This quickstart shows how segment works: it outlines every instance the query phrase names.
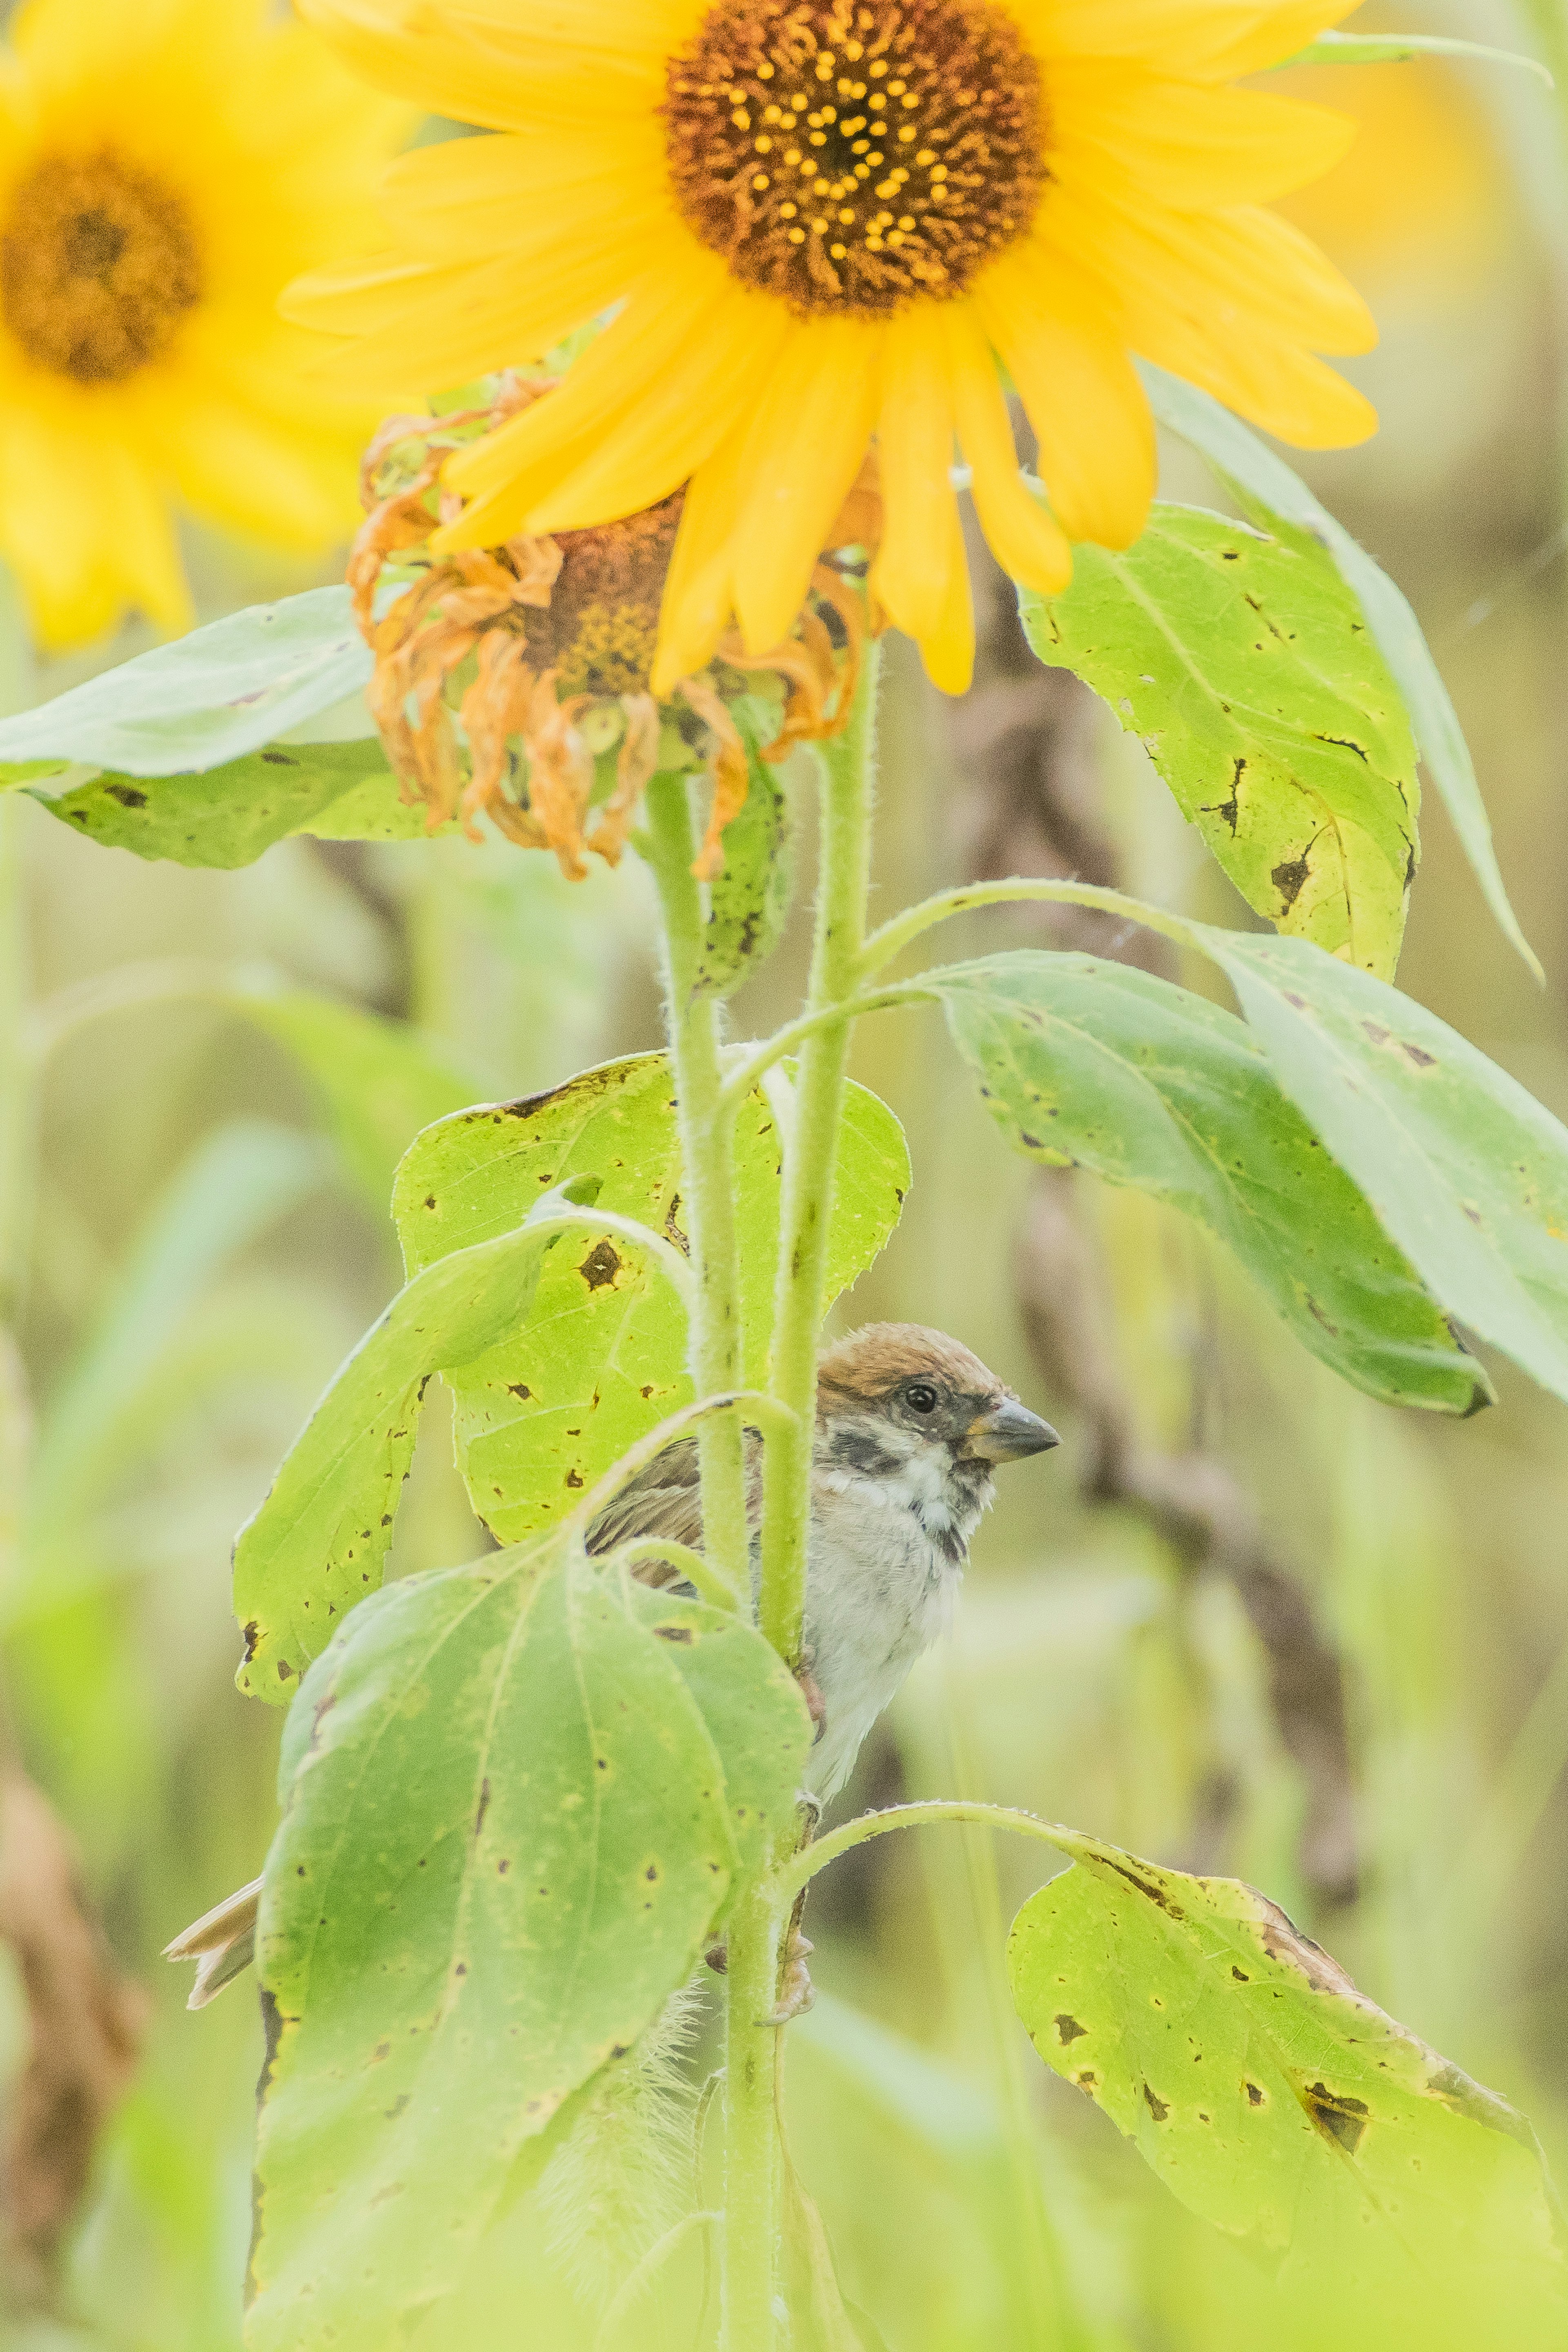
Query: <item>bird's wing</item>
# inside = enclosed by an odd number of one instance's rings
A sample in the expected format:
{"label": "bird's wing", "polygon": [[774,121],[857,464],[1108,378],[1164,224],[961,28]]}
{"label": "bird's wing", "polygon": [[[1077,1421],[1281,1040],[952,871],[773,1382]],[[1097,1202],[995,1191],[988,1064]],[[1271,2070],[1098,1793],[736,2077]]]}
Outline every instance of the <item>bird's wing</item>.
{"label": "bird's wing", "polygon": [[[621,1544],[641,1538],[665,1538],[701,1550],[703,1538],[698,1444],[694,1435],[674,1440],[597,1514],[587,1530],[586,1549],[595,1556],[608,1553]],[[748,1514],[754,1530],[759,1517],[761,1499],[762,1443],[758,1432],[746,1430]],[[639,1563],[633,1572],[639,1580],[658,1588],[682,1582],[678,1566],[652,1560]]]}
{"label": "bird's wing", "polygon": [[186,2006],[194,2010],[205,2006],[252,1961],[261,1881],[260,1877],[229,1896],[192,1925],[165,1948],[164,1957],[172,1961],[196,1959],[198,1972]]}

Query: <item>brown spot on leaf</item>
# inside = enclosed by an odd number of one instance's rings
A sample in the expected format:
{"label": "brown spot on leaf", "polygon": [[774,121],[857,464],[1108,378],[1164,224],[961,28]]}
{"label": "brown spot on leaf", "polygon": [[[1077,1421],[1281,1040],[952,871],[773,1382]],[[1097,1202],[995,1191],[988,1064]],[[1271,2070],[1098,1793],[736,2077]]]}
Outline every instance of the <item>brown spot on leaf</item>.
{"label": "brown spot on leaf", "polygon": [[1288,912],[1291,908],[1309,877],[1310,866],[1308,856],[1304,854],[1296,859],[1283,861],[1271,870],[1270,878],[1280,895],[1283,911]]}
{"label": "brown spot on leaf", "polygon": [[1056,2015],[1054,2021],[1058,2042],[1064,2047],[1069,2045],[1074,2039],[1085,2037],[1088,2031],[1070,2014],[1063,2012]]}
{"label": "brown spot on leaf", "polygon": [[1313,2126],[1325,2139],[1353,2157],[1366,2130],[1371,2110],[1363,2101],[1330,2091],[1321,2082],[1298,2088],[1298,2095]]}
{"label": "brown spot on leaf", "polygon": [[521,1401],[528,1401],[531,1395],[531,1388],[524,1382],[508,1383],[508,1392]]}
{"label": "brown spot on leaf", "polygon": [[590,1291],[613,1285],[622,1265],[619,1255],[606,1237],[598,1242],[578,1268]]}
{"label": "brown spot on leaf", "polygon": [[656,1636],[668,1642],[682,1645],[690,1645],[694,1640],[693,1631],[689,1626],[678,1624],[659,1624],[653,1628]]}
{"label": "brown spot on leaf", "polygon": [[1156,1882],[1139,1874],[1121,1860],[1114,1859],[1109,1854],[1102,1854],[1097,1858],[1101,1865],[1113,1871],[1173,1920],[1181,1921],[1186,1915]]}
{"label": "brown spot on leaf", "polygon": [[481,1832],[491,1799],[491,1790],[489,1776],[484,1776],[481,1781],[481,1788],[477,1808],[474,1827],[474,1834],[477,1839]]}
{"label": "brown spot on leaf", "polygon": [[1142,2095],[1153,2119],[1158,2123],[1166,2119],[1169,2112],[1168,2104],[1158,2097],[1145,2080],[1142,2085]]}

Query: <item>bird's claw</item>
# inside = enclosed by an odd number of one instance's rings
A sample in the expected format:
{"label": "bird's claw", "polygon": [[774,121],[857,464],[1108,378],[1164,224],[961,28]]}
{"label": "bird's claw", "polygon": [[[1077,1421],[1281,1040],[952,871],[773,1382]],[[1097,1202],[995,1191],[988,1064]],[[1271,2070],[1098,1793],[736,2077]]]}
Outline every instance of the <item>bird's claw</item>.
{"label": "bird's claw", "polygon": [[815,1948],[793,1924],[782,1960],[776,2005],[759,2023],[782,2028],[813,2006],[816,1993],[806,1966],[806,1957]]}

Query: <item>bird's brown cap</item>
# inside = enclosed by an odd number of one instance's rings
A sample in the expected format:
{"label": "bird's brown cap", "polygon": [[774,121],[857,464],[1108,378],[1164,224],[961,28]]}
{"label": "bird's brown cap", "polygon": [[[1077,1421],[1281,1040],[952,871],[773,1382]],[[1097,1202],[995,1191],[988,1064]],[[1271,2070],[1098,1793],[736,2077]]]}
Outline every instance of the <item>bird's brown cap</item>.
{"label": "bird's brown cap", "polygon": [[959,1394],[994,1403],[1013,1393],[973,1352],[943,1332],[913,1324],[889,1322],[867,1325],[850,1333],[825,1352],[818,1362],[819,1401],[830,1406],[835,1396],[870,1402],[886,1396],[905,1381],[923,1377],[935,1379]]}

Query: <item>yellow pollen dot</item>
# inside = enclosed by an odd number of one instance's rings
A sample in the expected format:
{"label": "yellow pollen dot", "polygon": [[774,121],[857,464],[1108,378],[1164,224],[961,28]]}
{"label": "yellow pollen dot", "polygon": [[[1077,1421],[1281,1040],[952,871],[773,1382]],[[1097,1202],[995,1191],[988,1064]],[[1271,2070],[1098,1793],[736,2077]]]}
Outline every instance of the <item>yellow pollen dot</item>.
{"label": "yellow pollen dot", "polygon": [[823,179],[818,179],[814,183],[813,193],[818,195],[829,195],[831,192],[828,182]]}
{"label": "yellow pollen dot", "polygon": [[902,98],[901,103],[905,109],[910,109],[918,107],[920,100],[917,94],[908,94]]}
{"label": "yellow pollen dot", "polygon": [[847,247],[841,243],[834,243],[829,248],[832,258],[842,259],[847,257]]}
{"label": "yellow pollen dot", "polygon": [[910,215],[902,215],[899,220],[897,225],[900,230],[907,233],[912,231],[916,226],[915,217]]}
{"label": "yellow pollen dot", "polygon": [[842,123],[840,127],[843,135],[854,139],[868,127],[865,116],[860,116]]}
{"label": "yellow pollen dot", "polygon": [[[936,160],[935,151],[928,148],[921,151],[915,157],[915,163],[920,166],[927,166],[932,164]],[[758,141],[759,148],[765,142]]]}
{"label": "yellow pollen dot", "polygon": [[807,95],[803,91],[791,100],[791,103],[797,113],[805,110],[807,104]]}
{"label": "yellow pollen dot", "polygon": [[837,89],[838,95],[848,98],[853,94],[853,82],[847,78],[840,78],[837,83]]}
{"label": "yellow pollen dot", "polygon": [[903,234],[896,229],[889,233],[887,239],[889,246],[896,249],[900,247],[903,241]]}
{"label": "yellow pollen dot", "polygon": [[855,177],[858,182],[862,182],[869,177],[869,166],[863,163],[855,166]]}
{"label": "yellow pollen dot", "polygon": [[787,131],[796,127],[797,115],[794,112],[787,111],[780,114],[779,121],[781,129]]}
{"label": "yellow pollen dot", "polygon": [[917,134],[913,126],[906,125],[900,127],[898,132],[898,138],[902,142],[912,142]]}
{"label": "yellow pollen dot", "polygon": [[735,127],[744,130],[751,129],[751,116],[742,108],[731,114],[731,121]]}
{"label": "yellow pollen dot", "polygon": [[805,241],[805,231],[798,227],[794,227],[788,233],[789,241],[793,244],[799,245]]}
{"label": "yellow pollen dot", "polygon": [[775,69],[772,62],[765,60],[759,64],[756,69],[758,78],[764,80],[771,79],[773,75]]}
{"label": "yellow pollen dot", "polygon": [[802,162],[801,152],[797,147],[786,150],[784,159],[785,164],[792,167],[800,165]]}
{"label": "yellow pollen dot", "polygon": [[880,77],[886,75],[889,69],[887,63],[884,59],[874,59],[868,69],[873,77]]}
{"label": "yellow pollen dot", "polygon": [[772,151],[773,140],[765,134],[758,137],[754,142],[755,151],[760,153],[766,153]]}
{"label": "yellow pollen dot", "polygon": [[826,218],[816,218],[812,221],[811,226],[814,231],[818,234],[826,234],[829,225]]}
{"label": "yellow pollen dot", "polygon": [[826,143],[826,133],[819,131],[809,132],[808,143],[815,146],[820,146]]}
{"label": "yellow pollen dot", "polygon": [[889,94],[897,96],[901,95],[905,92],[907,86],[903,79],[895,79],[888,84]]}
{"label": "yellow pollen dot", "polygon": [[863,44],[858,41],[850,41],[846,44],[845,54],[851,63],[858,62],[864,53]]}
{"label": "yellow pollen dot", "polygon": [[884,200],[898,194],[898,184],[890,179],[877,184],[876,194]]}
{"label": "yellow pollen dot", "polygon": [[863,138],[855,142],[851,152],[858,156],[864,156],[868,152],[870,142]]}
{"label": "yellow pollen dot", "polygon": [[793,202],[785,202],[780,205],[781,217],[791,219],[796,215],[798,209],[797,205]]}
{"label": "yellow pollen dot", "polygon": [[822,108],[818,119],[821,123],[828,125],[834,124],[837,121],[837,110],[830,106]]}
{"label": "yellow pollen dot", "polygon": [[873,109],[885,108],[886,100],[882,93],[877,92],[872,95],[868,102]]}
{"label": "yellow pollen dot", "polygon": [[771,184],[769,175],[762,173],[753,175],[751,185],[754,191],[763,191]]}
{"label": "yellow pollen dot", "polygon": [[781,110],[775,103],[768,106],[764,110],[763,119],[766,122],[776,122],[780,121]]}
{"label": "yellow pollen dot", "polygon": [[[942,164],[936,164],[931,171],[931,176],[933,183],[939,182],[948,177],[948,167]],[[917,163],[921,160],[917,157]]]}
{"label": "yellow pollen dot", "polygon": [[886,159],[881,152],[873,152],[868,154],[868,162],[872,168],[878,168],[881,166]]}
{"label": "yellow pollen dot", "polygon": [[841,208],[838,214],[838,218],[841,224],[851,225],[855,222],[856,215],[853,210],[849,208]]}

